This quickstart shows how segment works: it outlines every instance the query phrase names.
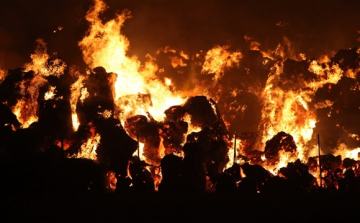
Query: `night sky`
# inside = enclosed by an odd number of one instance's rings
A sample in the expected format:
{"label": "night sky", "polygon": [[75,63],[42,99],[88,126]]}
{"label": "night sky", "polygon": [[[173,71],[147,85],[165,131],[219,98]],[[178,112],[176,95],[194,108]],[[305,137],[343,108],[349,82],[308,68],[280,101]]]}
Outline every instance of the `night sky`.
{"label": "night sky", "polygon": [[[124,35],[130,40],[130,49],[129,54],[136,55],[142,60],[147,53],[153,54],[161,47],[169,46],[177,50],[183,50],[188,54],[192,55],[202,50],[206,51],[217,45],[230,45],[235,50],[243,51],[249,49],[249,43],[244,40],[245,35],[260,43],[260,50],[274,49],[286,36],[292,43],[292,48],[298,53],[305,53],[308,57],[317,57],[322,54],[330,54],[342,49],[360,46],[360,1],[354,0],[313,0],[309,1],[299,0],[274,0],[270,1],[258,0],[245,1],[223,0],[194,0],[176,1],[154,0],[150,1],[138,0],[106,0],[109,8],[103,16],[104,21],[114,18],[115,14],[127,8],[131,11],[132,17],[126,21],[122,30]],[[17,0],[1,0],[0,5],[0,68],[5,69],[14,69],[30,61],[30,54],[34,52],[36,39],[41,38],[48,44],[48,54],[56,53],[70,65],[76,65],[83,68],[85,67],[80,50],[77,44],[85,34],[88,27],[85,15],[91,4],[91,0],[52,1],[38,0],[29,1]],[[63,30],[56,30],[60,25]]]}

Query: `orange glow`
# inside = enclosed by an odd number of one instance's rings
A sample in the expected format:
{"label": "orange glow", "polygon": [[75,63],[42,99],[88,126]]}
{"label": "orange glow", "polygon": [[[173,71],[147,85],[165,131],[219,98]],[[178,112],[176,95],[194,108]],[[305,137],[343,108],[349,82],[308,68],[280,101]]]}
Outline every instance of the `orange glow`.
{"label": "orange glow", "polygon": [[[16,105],[11,108],[13,112],[16,116],[19,121],[22,125],[21,128],[27,128],[32,123],[37,121],[38,119],[37,115],[38,111],[38,104],[37,100],[39,95],[39,91],[40,87],[45,85],[47,81],[44,77],[50,76],[50,75],[58,77],[63,74],[66,67],[66,65],[62,60],[58,59],[54,59],[51,64],[47,62],[50,58],[47,52],[46,43],[41,39],[37,39],[37,46],[34,54],[31,55],[32,62],[25,64],[25,72],[34,71],[34,77],[27,83],[24,79],[19,85],[21,89],[20,92],[23,98],[18,101]],[[55,87],[52,93],[48,92],[45,96],[45,100],[47,100],[54,96]]]}
{"label": "orange glow", "polygon": [[117,180],[115,172],[111,171],[108,171],[106,175],[107,180],[107,184],[106,187],[109,191],[114,192],[116,189]]}
{"label": "orange glow", "polygon": [[[102,66],[109,72],[113,72],[117,74],[117,78],[114,87],[115,91],[114,100],[120,113],[119,117],[123,124],[127,118],[137,115],[146,115],[148,111],[155,120],[161,121],[165,116],[163,112],[171,106],[181,104],[186,100],[176,92],[172,92],[163,82],[156,78],[155,73],[158,69],[153,57],[147,55],[147,62],[142,65],[136,56],[130,57],[127,54],[129,46],[129,42],[127,38],[121,34],[121,28],[125,20],[131,17],[129,12],[125,11],[114,19],[109,21],[104,24],[99,18],[99,14],[107,8],[106,4],[100,0],[96,0],[94,5],[87,13],[86,18],[91,24],[87,34],[78,44],[82,50],[84,60],[90,68],[94,68],[98,66]],[[142,106],[133,101],[130,103],[123,103],[129,97],[135,97],[140,94],[151,95],[151,103],[147,106]]]}
{"label": "orange glow", "polygon": [[82,83],[85,78],[84,76],[80,75],[80,73],[79,72],[75,72],[75,75],[79,77],[78,78],[77,81],[72,84],[70,88],[71,90],[70,102],[72,115],[72,120],[73,130],[76,132],[80,124],[78,118],[76,111],[76,106],[79,98],[80,98],[82,90],[83,84],[84,83]]}
{"label": "orange glow", "polygon": [[0,84],[3,82],[6,77],[8,73],[4,70],[3,71],[0,67]]}
{"label": "orange glow", "polygon": [[349,158],[356,160],[360,160],[360,156],[359,158],[360,152],[360,148],[348,148],[345,144],[341,143],[342,144],[339,144],[337,149],[335,150],[334,155],[336,156],[341,155],[342,159]]}
{"label": "orange glow", "polygon": [[81,146],[81,149],[79,153],[72,156],[70,157],[73,158],[82,158],[94,160],[96,161],[97,159],[97,155],[96,150],[100,142],[101,138],[100,134],[94,132]]}
{"label": "orange glow", "polygon": [[56,93],[55,88],[56,90],[56,87],[50,86],[50,87],[49,91],[46,92],[44,98],[45,100],[54,99]]}
{"label": "orange glow", "polygon": [[205,57],[205,61],[203,65],[202,70],[201,72],[205,74],[215,74],[214,79],[216,81],[220,79],[223,76],[225,68],[231,67],[235,65],[238,65],[241,58],[242,58],[242,54],[239,52],[230,53],[227,49],[230,47],[228,46],[217,46],[212,49],[208,51]]}

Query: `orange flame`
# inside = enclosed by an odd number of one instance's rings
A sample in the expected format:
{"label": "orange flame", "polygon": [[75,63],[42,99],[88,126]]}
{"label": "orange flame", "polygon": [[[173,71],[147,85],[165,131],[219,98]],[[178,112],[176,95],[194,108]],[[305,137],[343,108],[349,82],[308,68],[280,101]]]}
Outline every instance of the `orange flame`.
{"label": "orange flame", "polygon": [[[185,99],[175,92],[170,91],[169,88],[156,78],[155,73],[158,69],[157,65],[154,62],[154,58],[147,54],[148,61],[143,64],[134,56],[130,58],[127,54],[129,46],[129,41],[125,36],[121,34],[121,28],[125,20],[131,17],[129,12],[125,11],[114,19],[109,21],[104,24],[99,18],[99,14],[103,12],[107,7],[105,3],[99,0],[95,0],[95,4],[87,13],[86,18],[91,24],[87,34],[78,44],[82,50],[84,60],[90,68],[94,68],[98,66],[102,66],[109,72],[113,72],[118,75],[115,84],[115,93],[114,100],[118,107],[120,113],[119,117],[123,124],[127,117],[138,115],[144,115],[148,112],[157,120],[163,120],[164,116],[164,111],[171,106],[183,103]],[[125,104],[123,98],[131,95],[135,96],[139,94],[144,94],[151,95],[151,102],[149,106],[145,107],[139,106],[135,103]]]}
{"label": "orange flame", "polygon": [[87,139],[88,140],[81,145],[81,149],[79,153],[72,156],[70,157],[73,158],[82,158],[94,160],[97,160],[97,155],[96,150],[100,142],[101,138],[100,134],[96,133],[96,134]]}
{"label": "orange flame", "polygon": [[81,75],[77,72],[78,80],[72,84],[70,88],[71,90],[70,102],[72,115],[72,120],[73,130],[76,132],[80,124],[78,118],[76,111],[76,107],[78,100],[80,97],[83,84],[82,81],[83,81],[85,77]]}

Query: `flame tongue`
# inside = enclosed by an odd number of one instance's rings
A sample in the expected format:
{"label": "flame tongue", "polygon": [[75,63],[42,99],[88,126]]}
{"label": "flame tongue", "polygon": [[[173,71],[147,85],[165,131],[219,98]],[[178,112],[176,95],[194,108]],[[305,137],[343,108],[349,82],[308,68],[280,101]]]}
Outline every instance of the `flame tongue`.
{"label": "flame tongue", "polygon": [[[158,79],[155,75],[158,69],[153,58],[149,55],[147,56],[148,60],[144,65],[135,57],[127,57],[127,51],[129,47],[129,42],[126,37],[121,34],[121,28],[125,20],[130,17],[129,12],[125,11],[114,19],[103,24],[99,16],[106,8],[105,3],[99,0],[96,0],[93,8],[88,11],[86,18],[91,24],[88,34],[78,43],[83,52],[84,61],[92,68],[99,66],[104,67],[107,71],[116,73],[117,77],[114,83],[114,100],[119,110],[122,123],[124,124],[126,119],[134,115],[144,115],[148,113],[158,121],[162,120],[165,116],[163,112],[172,105],[182,104],[185,99],[179,95],[169,90],[169,83],[164,83]],[[151,95],[151,98],[147,98],[146,101],[142,101],[147,95]]]}
{"label": "flame tongue", "polygon": [[[19,84],[20,90],[20,94],[21,98],[12,108],[13,113],[17,116],[18,120],[22,123],[22,128],[26,128],[32,123],[38,121],[38,103],[39,91],[40,87],[44,86],[48,82],[46,77],[50,76],[54,76],[58,77],[63,74],[66,68],[66,64],[62,60],[58,59],[51,59],[47,53],[46,44],[42,39],[37,39],[37,47],[34,54],[31,54],[32,62],[25,65],[24,74],[23,73],[24,78]],[[53,98],[55,94],[55,87],[51,87],[45,96],[45,100]]]}

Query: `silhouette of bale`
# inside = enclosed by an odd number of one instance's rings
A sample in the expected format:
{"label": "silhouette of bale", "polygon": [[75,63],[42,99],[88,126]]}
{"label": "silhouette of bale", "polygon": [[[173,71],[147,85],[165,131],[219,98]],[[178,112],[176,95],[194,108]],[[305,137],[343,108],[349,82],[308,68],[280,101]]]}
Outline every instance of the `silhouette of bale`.
{"label": "silhouette of bale", "polygon": [[50,140],[50,139],[54,140],[59,139],[70,136],[73,131],[72,127],[71,110],[70,102],[65,100],[49,100],[43,101],[40,105],[40,109],[38,122],[39,126],[39,131]]}
{"label": "silhouette of bale", "polygon": [[129,136],[121,126],[119,120],[111,118],[106,119],[102,118],[97,118],[99,119],[94,120],[93,125],[96,129],[95,131],[100,134],[101,137],[100,144],[97,149],[97,155],[99,163],[106,166],[110,169],[114,171],[118,174],[125,176],[127,173],[127,169],[128,161],[132,156],[132,154],[136,151],[138,143]]}
{"label": "silhouette of bale", "polygon": [[179,106],[172,106],[166,110],[164,112],[166,116],[166,121],[174,122],[178,122],[182,120],[186,112],[185,108],[181,107],[183,106],[177,105]]}
{"label": "silhouette of bale", "polygon": [[236,182],[240,181],[242,179],[241,172],[241,168],[239,164],[235,163],[231,166],[231,167],[225,170],[224,172],[233,177]]}
{"label": "silhouette of bale", "polygon": [[7,106],[1,103],[0,104],[0,126],[9,125],[11,126],[12,124],[16,129],[20,128],[21,123],[17,120],[17,118]]}
{"label": "silhouette of bale", "polygon": [[4,80],[0,85],[0,102],[2,103],[6,102],[9,107],[15,106],[17,102],[22,96],[22,89],[28,87],[31,80],[34,76],[34,72],[33,71],[25,72],[22,68],[18,68],[18,69],[8,71],[8,74]]}
{"label": "silhouette of bale", "polygon": [[289,185],[289,181],[283,178],[278,176],[275,176],[268,179],[262,188],[262,193],[272,195],[289,195],[294,193],[295,192],[291,186]]}
{"label": "silhouette of bale", "polygon": [[76,159],[72,158],[70,159],[65,159],[62,165],[60,176],[60,185],[62,193],[67,194],[79,195],[84,194],[93,193],[97,194],[105,192],[105,183],[103,175],[101,170],[97,164],[93,161],[88,159]]}
{"label": "silhouette of bale", "polygon": [[225,172],[226,173],[221,174],[216,184],[216,193],[222,194],[227,193],[234,193],[237,191],[237,187],[235,179],[233,176],[231,176]]}
{"label": "silhouette of bale", "polygon": [[155,188],[154,181],[151,174],[145,167],[149,165],[143,161],[142,161],[137,157],[133,157],[130,159],[129,166],[129,171],[131,176],[132,182],[132,188],[134,192],[145,193],[151,193],[155,191]]}
{"label": "silhouette of bale", "polygon": [[241,166],[241,167],[246,177],[244,177],[240,183],[238,188],[240,193],[245,194],[254,194],[262,191],[263,186],[272,176],[269,172],[259,165],[251,165],[247,163],[246,163]]}
{"label": "silhouette of bale", "polygon": [[182,173],[183,175],[183,167],[182,158],[172,154],[171,154],[164,156],[161,162],[162,180],[159,186],[159,192],[164,193],[168,193],[177,194],[182,193],[184,189],[183,180]]}
{"label": "silhouette of bale", "polygon": [[214,125],[212,124],[219,120],[218,119],[208,99],[204,96],[196,96],[188,99],[184,105],[183,104],[183,108],[191,117],[191,122],[194,126],[198,126],[202,128],[208,127]]}
{"label": "silhouette of bale", "polygon": [[44,142],[44,139],[39,130],[38,123],[34,122],[26,129],[20,129],[16,131],[12,140],[10,143],[11,148],[15,151],[14,152],[20,156],[26,156],[26,154],[36,152],[40,152],[42,146]]}
{"label": "silhouette of bale", "polygon": [[281,168],[279,171],[287,180],[289,182],[289,186],[292,191],[297,192],[309,192],[313,191],[317,189],[317,183],[315,177],[310,174],[309,170],[307,165],[301,163],[300,160],[297,160],[293,163],[288,163],[286,167]]}
{"label": "silhouette of bale", "polygon": [[204,157],[204,150],[198,142],[187,142],[183,148],[185,155],[183,162],[184,172],[184,188],[187,193],[204,193],[206,189],[206,169]]}
{"label": "silhouette of bale", "polygon": [[341,167],[342,162],[340,154],[339,156],[335,156],[331,154],[328,154],[320,156],[321,166],[322,166],[322,170],[331,171],[333,173],[337,168]]}
{"label": "silhouette of bale", "polygon": [[350,158],[345,158],[342,162],[343,167],[347,169],[349,169],[353,167],[355,167],[357,162],[354,160]]}

